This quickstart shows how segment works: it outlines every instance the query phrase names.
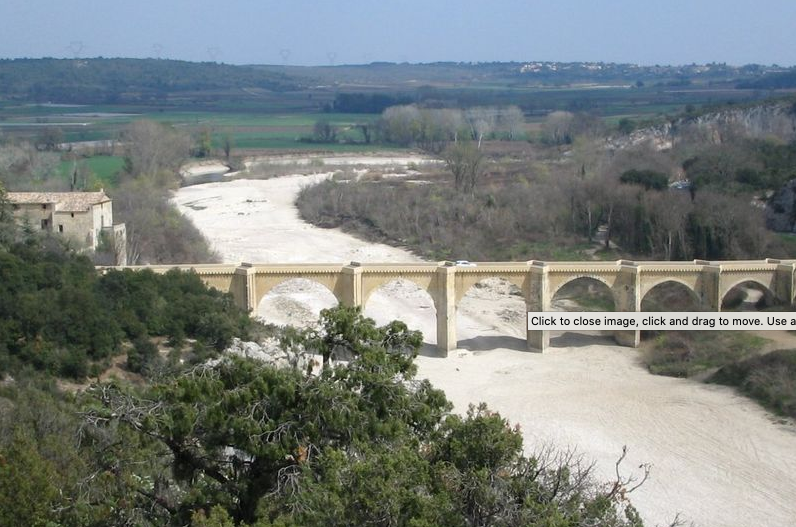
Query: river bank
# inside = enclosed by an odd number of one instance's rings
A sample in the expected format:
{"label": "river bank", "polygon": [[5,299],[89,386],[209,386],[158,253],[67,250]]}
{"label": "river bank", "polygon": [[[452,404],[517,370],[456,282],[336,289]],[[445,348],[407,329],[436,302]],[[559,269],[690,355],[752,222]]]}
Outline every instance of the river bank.
{"label": "river bank", "polygon": [[[614,478],[614,464],[625,444],[629,451],[622,470],[637,472],[641,463],[652,463],[651,478],[630,497],[649,525],[668,525],[678,511],[684,520],[703,526],[792,526],[796,515],[796,430],[730,389],[687,380],[653,376],[640,364],[638,351],[616,346],[606,337],[568,333],[552,339],[553,348],[543,355],[524,352],[524,302],[497,282],[471,289],[460,306],[456,321],[460,348],[445,359],[434,356],[435,316],[430,296],[411,284],[393,282],[373,293],[364,313],[382,323],[398,317],[425,334],[427,347],[418,359],[420,374],[444,390],[458,411],[466,411],[468,404],[484,401],[522,428],[529,451],[551,443],[560,448],[574,448],[588,460],[594,460],[600,479]],[[335,229],[321,229],[302,222],[293,203],[301,187],[329,177],[329,173],[308,176],[296,175],[263,180],[240,180],[181,188],[174,198],[181,211],[191,218],[226,262],[291,263],[364,261],[373,262],[418,261],[417,257],[399,248],[365,242]],[[310,321],[322,307],[334,304],[334,297],[320,285],[291,280],[265,298],[257,312],[274,323],[300,323]]]}

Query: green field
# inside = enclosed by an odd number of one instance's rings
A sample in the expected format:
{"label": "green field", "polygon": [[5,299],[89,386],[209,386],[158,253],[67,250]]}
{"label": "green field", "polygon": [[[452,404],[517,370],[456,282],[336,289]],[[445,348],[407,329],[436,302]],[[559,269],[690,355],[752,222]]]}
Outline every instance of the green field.
{"label": "green field", "polygon": [[[688,106],[696,108],[728,103],[741,104],[762,95],[750,90],[734,90],[730,81],[714,85],[699,81],[683,86],[649,82],[640,88],[630,81],[599,86],[564,82],[557,84],[527,84],[513,78],[475,76],[470,83],[454,82],[458,77],[449,73],[440,75],[452,82],[422,84],[411,88],[402,82],[391,83],[377,74],[378,86],[356,83],[356,87],[344,88],[332,80],[293,91],[241,90],[213,91],[198,93],[178,92],[124,104],[88,104],[84,105],[36,104],[0,100],[0,136],[34,139],[48,127],[60,127],[65,142],[97,141],[118,138],[125,125],[137,119],[149,119],[174,126],[196,136],[203,130],[210,130],[215,155],[220,153],[226,138],[231,138],[234,145],[233,154],[261,150],[312,150],[357,151],[372,149],[355,125],[377,121],[380,114],[325,113],[324,109],[334,108],[338,96],[353,93],[393,95],[430,107],[521,106],[532,128],[553,110],[591,113],[604,119],[608,126],[615,127],[621,118],[633,119],[638,127],[658,122],[680,113]],[[323,119],[338,128],[338,141],[330,145],[302,141],[312,135],[314,124]],[[97,167],[104,177],[109,172],[103,167]],[[315,72],[322,79],[327,72],[320,70]],[[427,68],[413,68],[422,73]],[[438,65],[443,73],[448,69]]]}
{"label": "green field", "polygon": [[[140,119],[150,119],[186,130],[194,135],[205,129],[210,130],[213,147],[220,150],[226,137],[232,137],[234,148],[247,150],[266,149],[319,149],[341,151],[359,151],[373,147],[356,143],[363,142],[362,134],[353,126],[359,123],[373,124],[380,116],[375,114],[355,114],[308,112],[302,113],[258,113],[259,107],[251,113],[243,113],[239,110],[185,111],[145,107],[99,106],[62,107],[58,106],[14,105],[0,105],[0,132],[34,140],[46,127],[56,127],[62,129],[65,142],[97,141],[117,138],[125,125]],[[303,142],[302,138],[310,138],[315,122],[326,121],[339,129],[338,136],[343,142],[328,145]],[[97,162],[96,171],[104,177],[110,169]]]}
{"label": "green field", "polygon": [[118,175],[124,165],[124,158],[119,156],[98,155],[88,158],[80,159],[76,161],[62,161],[59,168],[62,175],[65,179],[70,178],[75,168],[75,164],[84,165],[92,172],[101,186],[107,188],[115,187],[118,183]]}

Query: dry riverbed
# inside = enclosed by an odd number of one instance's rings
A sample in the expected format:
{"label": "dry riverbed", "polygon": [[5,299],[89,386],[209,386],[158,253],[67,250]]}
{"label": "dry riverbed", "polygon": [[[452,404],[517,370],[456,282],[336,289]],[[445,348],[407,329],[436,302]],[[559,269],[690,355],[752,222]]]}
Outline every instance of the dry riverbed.
{"label": "dry riverbed", "polygon": [[[445,391],[459,412],[482,400],[522,427],[528,451],[551,443],[560,448],[572,447],[594,462],[601,478],[610,479],[624,444],[629,448],[622,472],[639,474],[639,464],[652,463],[651,478],[630,497],[649,525],[668,525],[678,511],[684,520],[704,527],[745,527],[750,526],[793,527],[796,523],[796,426],[782,421],[727,388],[678,379],[653,376],[644,369],[635,350],[615,346],[608,337],[564,333],[552,339],[553,348],[543,355],[523,352],[524,302],[504,283],[493,281],[472,289],[461,303],[456,322],[460,348],[445,359],[435,357],[435,314],[430,296],[410,283],[392,282],[373,293],[364,312],[382,323],[398,317],[425,334],[427,344],[418,360],[421,374]],[[183,212],[193,220],[227,262],[384,262],[417,261],[416,256],[397,248],[361,241],[336,229],[320,229],[302,222],[293,203],[300,188],[330,176],[324,174],[308,176],[296,175],[264,180],[240,180],[181,188],[173,198]],[[283,284],[262,301],[257,313],[267,320],[279,323],[308,323],[315,319],[320,309],[334,304],[332,293],[315,284],[298,280]],[[421,164],[424,159],[407,157],[389,167],[399,172],[410,164]],[[375,156],[346,162],[370,166],[380,163]]]}

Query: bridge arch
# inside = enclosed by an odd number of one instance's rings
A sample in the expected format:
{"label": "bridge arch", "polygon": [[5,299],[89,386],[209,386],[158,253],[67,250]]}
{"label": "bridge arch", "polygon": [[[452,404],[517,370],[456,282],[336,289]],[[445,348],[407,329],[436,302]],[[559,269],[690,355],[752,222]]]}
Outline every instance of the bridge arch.
{"label": "bridge arch", "polygon": [[[641,311],[700,311],[704,309],[704,304],[701,297],[695,290],[692,284],[680,279],[674,278],[664,278],[656,281],[651,284],[645,284],[644,291],[640,297],[639,307]],[[690,306],[685,309],[672,309],[673,297],[684,295],[690,300]]]}
{"label": "bridge arch", "polygon": [[394,273],[388,274],[364,274],[362,277],[362,306],[366,306],[372,294],[377,290],[393,282],[399,281],[404,281],[411,282],[430,296],[436,309],[436,276],[432,273],[408,273],[401,275]]}
{"label": "bridge arch", "polygon": [[473,283],[465,291],[457,287],[456,317],[455,318],[458,347],[472,351],[483,351],[499,348],[526,350],[527,314],[527,296],[522,289],[524,281],[512,276],[484,275],[471,275],[479,280],[469,280]]}
{"label": "bridge arch", "polygon": [[275,288],[286,282],[293,280],[304,280],[318,284],[326,289],[335,297],[338,302],[342,301],[341,286],[342,286],[340,277],[338,273],[311,274],[307,273],[284,273],[262,274],[258,273],[255,277],[255,295],[253,299],[254,306],[259,305],[262,299]]}
{"label": "bridge arch", "polygon": [[753,289],[760,291],[761,297],[758,302],[762,301],[764,307],[772,306],[780,303],[780,300],[768,284],[752,277],[747,277],[735,281],[731,285],[724,287],[721,293],[720,304],[723,309],[732,309],[740,304],[745,302],[745,293],[734,298],[734,294],[740,292],[740,288],[745,285],[749,286]]}
{"label": "bridge arch", "polygon": [[262,294],[258,294],[258,299],[255,305],[254,314],[266,322],[279,325],[292,324],[300,326],[310,326],[316,322],[322,309],[334,307],[339,303],[339,299],[328,286],[318,281],[296,276],[288,276],[276,282],[266,291]]}
{"label": "bridge arch", "polygon": [[557,283],[549,292],[550,299],[551,303],[562,290],[578,281],[590,281],[598,283],[605,287],[610,294],[613,304],[613,309],[618,310],[620,305],[617,296],[614,285],[614,281],[609,279],[602,275],[596,274],[579,273],[574,275],[569,276]]}
{"label": "bridge arch", "polygon": [[459,305],[462,299],[478,284],[491,279],[498,279],[509,283],[517,287],[521,293],[522,296],[527,302],[529,286],[529,279],[527,271],[523,272],[502,273],[498,272],[485,274],[487,273],[468,272],[458,268],[455,279],[455,305]]}
{"label": "bridge arch", "polygon": [[[618,311],[620,306],[615,290],[611,283],[599,276],[581,274],[562,281],[551,296],[550,305],[554,311]],[[602,330],[598,328],[582,328],[581,330],[557,331],[550,331],[550,346],[555,347],[579,347],[597,344],[613,344],[615,332]]]}
{"label": "bridge arch", "polygon": [[369,291],[366,299],[363,303],[362,310],[364,315],[374,319],[380,326],[393,320],[400,319],[412,330],[418,330],[422,332],[426,344],[436,344],[437,310],[436,302],[431,292],[424,288],[415,281],[400,277],[395,277],[380,283]]}

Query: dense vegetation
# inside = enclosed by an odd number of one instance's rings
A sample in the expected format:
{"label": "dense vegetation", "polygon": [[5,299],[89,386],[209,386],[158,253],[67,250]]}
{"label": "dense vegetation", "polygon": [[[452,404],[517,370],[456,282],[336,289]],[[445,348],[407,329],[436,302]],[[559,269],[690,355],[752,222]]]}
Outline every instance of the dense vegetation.
{"label": "dense vegetation", "polygon": [[701,65],[696,64],[676,66],[659,65],[651,66],[602,62],[568,62],[533,61],[529,62],[438,62],[421,64],[377,62],[371,64],[309,67],[289,66],[257,66],[260,68],[294,77],[332,82],[368,85],[422,83],[427,90],[432,91],[431,86],[462,86],[501,85],[515,89],[529,85],[548,86],[564,86],[581,83],[593,83],[626,85],[631,84],[641,87],[645,85],[678,86],[728,83],[733,84],[740,80],[766,78],[774,72],[781,72],[783,68],[758,65],[734,66],[716,63]]}
{"label": "dense vegetation", "polygon": [[[283,331],[280,347],[295,354],[318,354],[324,358],[320,373],[310,355],[307,369],[297,364],[280,368],[247,359],[224,358],[208,362],[212,351],[222,350],[233,336],[247,337],[254,323],[228,296],[206,288],[194,273],[112,272],[98,274],[89,260],[65,248],[58,240],[20,229],[0,196],[0,525],[10,525],[260,526],[275,525],[522,525],[553,522],[558,525],[641,526],[640,518],[625,496],[638,484],[629,474],[603,485],[592,479],[592,468],[573,455],[548,450],[526,458],[520,431],[482,405],[460,418],[449,414],[451,407],[443,393],[417,378],[413,360],[424,339],[398,321],[379,328],[356,308],[326,309],[317,328]],[[127,352],[126,371],[144,374],[135,384],[124,380],[99,382],[111,356]],[[98,382],[70,395],[53,388],[55,378],[82,379],[89,374]],[[166,365],[154,337],[166,337],[171,351]]]}
{"label": "dense vegetation", "polygon": [[791,89],[796,87],[796,72],[792,70],[787,71],[770,73],[759,78],[746,80],[737,84],[739,89],[762,89],[766,90],[785,89]]}
{"label": "dense vegetation", "polygon": [[[139,371],[149,364],[155,366],[160,358],[142,343],[151,337],[166,336],[174,346],[180,346],[186,338],[198,340],[197,349],[221,350],[235,336],[246,335],[251,323],[248,315],[235,307],[230,297],[205,287],[196,274],[172,271],[162,276],[151,272],[111,271],[99,277],[88,258],[65,249],[59,240],[22,232],[13,232],[15,228],[6,222],[4,239],[0,244],[0,376],[10,373],[15,375],[27,368],[80,380],[89,375],[94,376],[107,367],[110,358],[127,351],[129,360],[137,362]],[[124,341],[134,342],[135,346],[127,350]]]}
{"label": "dense vegetation", "polygon": [[753,138],[735,124],[718,123],[714,131],[685,128],[672,148],[663,150],[650,143],[630,144],[615,150],[607,147],[605,122],[585,113],[555,112],[548,115],[533,146],[513,147],[494,141],[524,136],[522,111],[515,107],[478,107],[465,110],[423,108],[413,105],[387,108],[376,126],[381,141],[420,148],[445,160],[446,172],[428,174],[408,180],[326,182],[302,192],[297,203],[304,218],[321,226],[338,226],[371,238],[404,245],[431,259],[509,260],[555,258],[549,247],[578,247],[602,236],[605,249],[617,248],[606,255],[675,260],[787,257],[792,247],[765,229],[761,202],[796,176],[796,143]]}
{"label": "dense vegetation", "polygon": [[658,334],[647,346],[645,361],[651,373],[676,377],[691,377],[730,364],[734,364],[746,359],[760,349],[765,342],[763,338],[742,331],[703,331],[668,331]]}
{"label": "dense vegetation", "polygon": [[306,333],[288,332],[282,345],[318,352],[332,349],[352,360],[325,367],[316,375],[292,367],[276,368],[247,359],[228,359],[191,368],[140,387],[115,383],[97,384],[75,397],[63,397],[26,382],[6,384],[0,393],[0,520],[5,525],[123,525],[264,526],[273,525],[515,526],[532,524],[567,525],[639,526],[643,524],[626,496],[641,482],[617,470],[617,479],[602,485],[593,480],[592,469],[572,454],[547,450],[529,456],[523,455],[521,431],[483,405],[471,408],[465,418],[448,414],[451,406],[442,392],[415,378],[414,357],[423,338],[397,321],[380,328],[355,309],[337,308],[323,312],[319,329]]}
{"label": "dense vegetation", "polygon": [[[608,238],[619,246],[620,255],[672,259],[727,259],[787,255],[779,239],[764,230],[761,212],[750,207],[747,199],[708,191],[699,192],[693,202],[687,192],[649,189],[633,184],[584,180],[576,176],[556,178],[539,177],[532,180],[524,176],[503,178],[496,174],[493,183],[489,173],[471,195],[462,193],[443,175],[426,184],[415,184],[410,181],[360,182],[326,182],[303,190],[297,202],[303,218],[320,226],[342,228],[369,238],[404,245],[431,259],[462,259],[492,261],[566,258],[565,248],[590,248],[588,240],[596,235],[598,227],[608,223]],[[605,255],[612,260],[618,253],[610,252]]]}
{"label": "dense vegetation", "polygon": [[796,418],[796,353],[796,349],[774,351],[763,355],[750,357],[745,360],[732,363],[724,366],[711,376],[709,381],[739,388],[741,392],[757,400],[765,406],[781,414]]}
{"label": "dense vegetation", "polygon": [[295,83],[280,74],[249,68],[213,63],[197,63],[173,60],[151,59],[49,59],[12,59],[0,60],[0,93],[7,97],[37,102],[84,103],[88,104],[105,103],[137,103],[163,100],[173,93],[228,90],[244,88],[260,88],[270,90],[296,89]]}

